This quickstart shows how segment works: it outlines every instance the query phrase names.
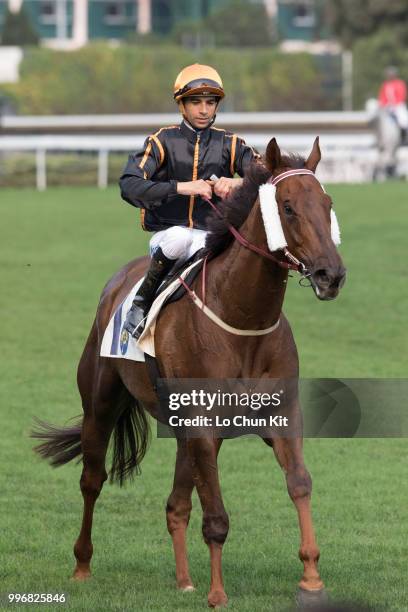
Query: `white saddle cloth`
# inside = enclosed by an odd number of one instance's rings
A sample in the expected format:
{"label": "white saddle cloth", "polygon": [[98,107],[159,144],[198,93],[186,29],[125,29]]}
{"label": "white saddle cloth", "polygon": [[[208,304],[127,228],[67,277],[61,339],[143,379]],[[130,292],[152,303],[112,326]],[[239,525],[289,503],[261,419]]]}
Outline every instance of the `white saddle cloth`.
{"label": "white saddle cloth", "polygon": [[[142,362],[145,362],[144,353],[155,357],[155,350],[154,337],[157,317],[166,298],[175,292],[180,287],[180,282],[177,277],[155,300],[149,311],[144,331],[138,340],[131,337],[123,327],[126,315],[132,304],[134,296],[143,280],[143,278],[136,284],[117,308],[110,320],[103,337],[100,354],[102,357],[119,358]],[[199,259],[182,272],[180,276],[184,279],[189,272],[203,260]]]}

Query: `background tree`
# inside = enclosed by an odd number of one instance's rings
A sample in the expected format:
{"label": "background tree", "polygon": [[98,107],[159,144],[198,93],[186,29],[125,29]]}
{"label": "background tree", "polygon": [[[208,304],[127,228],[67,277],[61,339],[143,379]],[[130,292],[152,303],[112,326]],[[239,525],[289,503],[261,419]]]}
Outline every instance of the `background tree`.
{"label": "background tree", "polygon": [[19,46],[38,45],[39,41],[39,37],[32,23],[28,14],[22,5],[20,11],[16,13],[7,9],[3,26],[1,37],[1,44],[5,46]]}
{"label": "background tree", "polygon": [[333,32],[346,48],[351,48],[356,39],[378,33],[383,28],[394,28],[396,43],[405,44],[408,40],[408,0],[329,0],[327,7],[327,17]]}
{"label": "background tree", "polygon": [[249,47],[270,46],[273,41],[271,24],[264,3],[252,3],[247,0],[231,0],[230,2],[205,18],[198,22],[187,21],[180,24],[173,30],[173,37],[176,41],[182,43],[187,39],[202,39],[206,44],[211,43],[219,47]]}

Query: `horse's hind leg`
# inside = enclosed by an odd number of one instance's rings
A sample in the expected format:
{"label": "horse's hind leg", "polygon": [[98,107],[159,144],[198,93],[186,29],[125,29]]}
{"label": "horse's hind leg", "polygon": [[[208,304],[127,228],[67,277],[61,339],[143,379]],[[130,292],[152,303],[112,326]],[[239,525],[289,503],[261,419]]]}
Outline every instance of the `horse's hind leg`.
{"label": "horse's hind leg", "polygon": [[80,533],[74,547],[74,553],[77,561],[73,577],[80,580],[90,577],[90,563],[93,552],[91,535],[94,505],[101,491],[103,484],[107,477],[105,466],[105,460],[106,452],[113,426],[104,428],[97,425],[95,418],[85,416],[82,431],[83,461],[84,465],[80,481],[80,486],[84,502],[84,507],[82,523]]}
{"label": "horse's hind leg", "polygon": [[228,601],[223,585],[222,570],[222,551],[229,529],[229,520],[223,503],[218,475],[217,456],[222,440],[218,439],[197,438],[188,440],[187,447],[192,467],[193,480],[199,496],[203,511],[202,533],[205,541],[209,548],[211,565],[211,582],[208,597],[208,605],[215,608],[226,605]]}
{"label": "horse's hind leg", "polygon": [[299,584],[302,593],[300,597],[306,599],[309,594],[312,599],[315,595],[324,600],[324,587],[318,571],[318,563],[320,552],[316,542],[312,520],[311,507],[311,500],[312,480],[304,464],[302,444],[302,438],[277,438],[273,440],[264,440],[267,444],[273,447],[276,457],[286,476],[288,492],[297,510],[301,535],[301,540],[299,556],[304,565],[304,570],[302,578]]}
{"label": "horse's hind leg", "polygon": [[192,591],[194,588],[189,572],[186,545],[186,532],[189,521],[192,504],[191,499],[192,491],[194,487],[190,460],[187,454],[186,442],[183,440],[178,440],[178,444],[173,488],[167,502],[166,511],[167,526],[172,539],[175,557],[177,587],[183,591]]}
{"label": "horse's hind leg", "polygon": [[79,581],[90,577],[90,563],[93,551],[91,535],[94,506],[107,476],[105,468],[105,459],[110,437],[118,416],[120,407],[117,401],[121,383],[117,375],[113,371],[103,367],[97,372],[94,360],[98,358],[88,341],[78,369],[78,384],[82,399],[84,410],[84,417],[81,438],[81,442],[83,457],[83,468],[80,482],[80,486],[84,502],[84,509],[81,530],[74,547],[74,553],[77,561],[73,577]]}

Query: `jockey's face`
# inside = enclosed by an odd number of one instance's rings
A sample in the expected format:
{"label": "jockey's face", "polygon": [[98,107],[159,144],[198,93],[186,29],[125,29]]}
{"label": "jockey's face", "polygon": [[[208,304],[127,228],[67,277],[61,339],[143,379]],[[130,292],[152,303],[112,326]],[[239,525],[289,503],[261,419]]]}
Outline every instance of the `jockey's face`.
{"label": "jockey's face", "polygon": [[218,104],[217,98],[213,96],[195,96],[186,98],[183,102],[184,110],[184,116],[193,127],[197,129],[205,129],[209,124],[213,118],[216,112]]}

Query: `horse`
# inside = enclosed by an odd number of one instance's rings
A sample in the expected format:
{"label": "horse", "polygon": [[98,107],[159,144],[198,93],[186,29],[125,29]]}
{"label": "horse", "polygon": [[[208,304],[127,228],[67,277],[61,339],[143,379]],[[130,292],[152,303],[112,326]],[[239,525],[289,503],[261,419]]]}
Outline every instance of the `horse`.
{"label": "horse", "polygon": [[376,137],[378,153],[378,159],[374,171],[374,180],[385,180],[391,178],[395,178],[397,174],[398,157],[397,156],[398,150],[402,143],[402,138],[401,129],[396,116],[389,108],[383,108],[379,107],[377,111],[374,124],[375,124]]}
{"label": "horse", "polygon": [[[269,142],[263,161],[252,164],[242,183],[226,201],[220,203],[212,216],[206,248],[211,255],[206,266],[206,304],[230,329],[225,330],[208,317],[191,299],[188,291],[178,302],[168,304],[161,312],[156,323],[155,344],[158,365],[163,378],[298,379],[299,365],[296,347],[289,323],[282,311],[289,270],[296,269],[308,277],[318,300],[330,300],[336,298],[344,282],[346,272],[332,236],[333,225],[332,202],[314,175],[321,157],[318,137],[308,158],[283,154],[274,138]],[[45,423],[33,436],[42,441],[36,450],[56,467],[82,455],[83,466],[80,484],[84,505],[81,529],[74,546],[76,564],[73,577],[82,581],[91,575],[90,563],[93,551],[91,531],[95,503],[108,476],[104,459],[113,433],[114,448],[110,479],[121,483],[136,472],[148,446],[148,424],[146,412],[160,420],[159,403],[145,363],[99,357],[102,337],[115,310],[147,267],[146,257],[129,262],[105,286],[97,309],[96,316],[79,363],[77,380],[84,413],[80,423],[60,428]],[[176,584],[181,591],[194,591],[187,560],[186,533],[192,506],[192,491],[196,486],[203,512],[202,533],[210,555],[211,577],[208,599],[209,607],[223,607],[228,600],[224,587],[222,571],[222,552],[229,528],[229,520],[223,502],[218,475],[217,458],[223,439],[205,436],[178,438],[173,488],[166,505],[167,526],[174,547]],[[304,462],[301,435],[262,438],[271,447],[286,477],[288,493],[297,510],[301,538],[299,554],[304,571],[297,590],[302,601],[316,601],[325,597],[325,589],[318,570],[319,549],[315,538],[310,506],[312,482]],[[272,182],[274,195],[267,205],[276,217],[267,219],[269,212],[261,210],[260,186]],[[286,246],[270,244],[271,227],[279,218]],[[298,392],[291,401],[291,410],[300,415]],[[202,272],[190,286],[198,292],[202,284]]]}

